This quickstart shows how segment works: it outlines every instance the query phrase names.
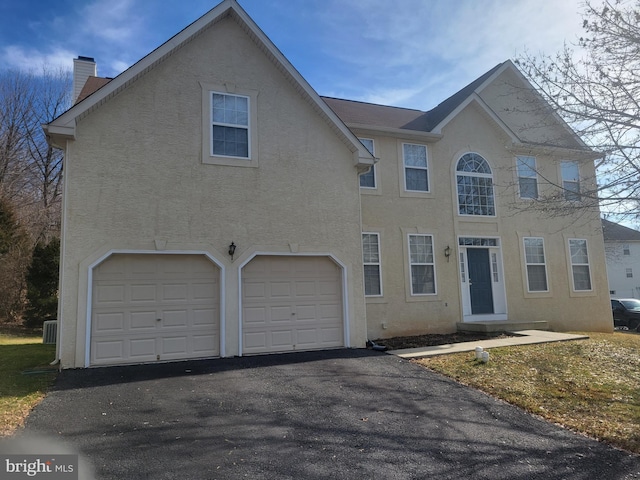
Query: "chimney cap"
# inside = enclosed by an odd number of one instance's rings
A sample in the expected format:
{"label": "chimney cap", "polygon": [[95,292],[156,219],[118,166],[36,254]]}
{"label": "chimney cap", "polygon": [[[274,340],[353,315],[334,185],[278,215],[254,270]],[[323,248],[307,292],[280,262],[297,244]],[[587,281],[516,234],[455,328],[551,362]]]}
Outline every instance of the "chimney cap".
{"label": "chimney cap", "polygon": [[83,56],[79,55],[77,59],[78,60],[84,61],[95,62],[95,59],[93,57]]}

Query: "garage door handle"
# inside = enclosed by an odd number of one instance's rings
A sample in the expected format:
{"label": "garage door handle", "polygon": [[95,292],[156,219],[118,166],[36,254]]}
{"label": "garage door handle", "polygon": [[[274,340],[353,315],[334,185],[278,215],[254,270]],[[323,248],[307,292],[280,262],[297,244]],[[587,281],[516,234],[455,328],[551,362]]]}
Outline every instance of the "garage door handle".
{"label": "garage door handle", "polygon": [[161,318],[157,318],[157,322],[160,322],[162,319]]}

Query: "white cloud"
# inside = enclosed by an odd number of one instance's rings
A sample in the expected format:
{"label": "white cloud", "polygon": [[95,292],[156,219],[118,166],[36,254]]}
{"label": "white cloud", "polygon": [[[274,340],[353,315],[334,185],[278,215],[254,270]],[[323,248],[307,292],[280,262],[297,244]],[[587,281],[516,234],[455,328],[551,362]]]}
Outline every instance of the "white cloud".
{"label": "white cloud", "polygon": [[344,76],[335,79],[334,91],[344,91],[349,98],[399,100],[401,105],[425,109],[432,107],[502,61],[515,57],[525,51],[553,53],[562,49],[564,42],[572,42],[579,36],[581,25],[579,12],[581,0],[513,0],[506,2],[499,0],[428,0],[406,0],[392,4],[385,0],[329,0],[317,19],[325,37],[323,41],[325,53],[343,66]]}
{"label": "white cloud", "polygon": [[73,68],[73,53],[65,49],[57,49],[47,52],[40,51],[33,48],[27,48],[19,46],[8,46],[0,49],[0,61],[6,68],[10,68],[26,71],[31,71],[36,75],[45,66],[70,70]]}

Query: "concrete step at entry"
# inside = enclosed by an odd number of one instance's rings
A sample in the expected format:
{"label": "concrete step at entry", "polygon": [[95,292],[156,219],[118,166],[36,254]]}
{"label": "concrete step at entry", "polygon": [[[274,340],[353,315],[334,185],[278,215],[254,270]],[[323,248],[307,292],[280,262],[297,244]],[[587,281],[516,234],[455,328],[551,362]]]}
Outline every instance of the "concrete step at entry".
{"label": "concrete step at entry", "polygon": [[507,320],[505,321],[483,321],[475,322],[457,323],[457,332],[488,333],[513,332],[523,330],[549,330],[548,322],[544,321],[513,321]]}

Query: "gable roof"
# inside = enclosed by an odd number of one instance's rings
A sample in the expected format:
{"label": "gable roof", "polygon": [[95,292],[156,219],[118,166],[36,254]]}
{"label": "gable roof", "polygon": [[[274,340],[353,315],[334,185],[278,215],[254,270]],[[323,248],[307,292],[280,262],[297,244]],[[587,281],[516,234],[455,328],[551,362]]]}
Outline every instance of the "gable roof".
{"label": "gable roof", "polygon": [[43,127],[52,144],[64,148],[65,141],[75,138],[76,122],[97,108],[151,70],[160,62],[171,55],[206,29],[226,18],[231,18],[238,23],[299,93],[325,121],[333,131],[353,153],[355,166],[368,167],[374,164],[375,159],[335,113],[326,105],[315,91],[235,0],[223,0],[222,2],[112,80],[105,82],[100,89],[94,91],[51,122]]}
{"label": "gable roof", "polygon": [[431,132],[446,118],[451,114],[481,85],[503,64],[499,64],[442,102],[431,110],[427,111],[398,107],[388,106],[327,97],[321,97],[347,125],[355,126],[378,127],[421,132]]}
{"label": "gable roof", "polygon": [[627,241],[640,241],[640,231],[635,230],[602,218],[602,223],[604,239],[606,241],[620,242]]}

